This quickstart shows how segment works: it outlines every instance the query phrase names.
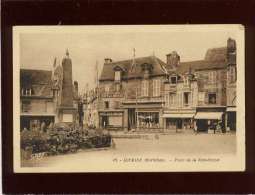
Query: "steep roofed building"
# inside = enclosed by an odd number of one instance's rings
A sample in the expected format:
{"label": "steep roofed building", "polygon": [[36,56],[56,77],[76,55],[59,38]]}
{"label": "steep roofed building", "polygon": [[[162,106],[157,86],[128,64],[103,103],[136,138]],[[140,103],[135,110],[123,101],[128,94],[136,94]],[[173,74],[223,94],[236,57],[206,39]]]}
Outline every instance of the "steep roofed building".
{"label": "steep roofed building", "polygon": [[[231,60],[236,57],[229,53],[228,47],[208,49],[204,59],[202,60],[186,62],[181,62],[180,58],[175,51],[173,56],[178,60],[169,60],[172,62],[178,62],[177,65],[168,65],[169,78],[167,82],[165,82],[165,105],[163,118],[165,118],[165,128],[182,129],[184,128],[191,129],[195,128],[201,131],[206,131],[211,128],[216,128],[216,124],[220,124],[222,129],[225,130],[226,126],[226,119],[227,91],[227,68],[230,62],[230,54],[231,56]],[[167,54],[167,59],[170,57]]]}
{"label": "steep roofed building", "polygon": [[50,123],[59,122],[63,122],[72,123],[76,121],[77,113],[77,107],[74,105],[77,105],[78,83],[74,81],[74,87],[72,81],[72,66],[71,61],[68,56],[63,59],[62,65],[57,66],[55,58],[53,67],[53,71],[43,70],[20,69],[20,106],[21,125],[20,123],[21,130],[25,128],[30,129],[39,129],[43,122],[47,127]]}
{"label": "steep roofed building", "polygon": [[162,128],[163,124],[161,119],[163,99],[163,82],[166,76],[165,67],[165,63],[153,55],[147,57],[135,58],[129,60],[114,62],[112,60],[106,59],[99,81],[99,85],[101,97],[99,113],[101,127],[129,129],[140,128],[138,129],[146,128],[157,129]]}

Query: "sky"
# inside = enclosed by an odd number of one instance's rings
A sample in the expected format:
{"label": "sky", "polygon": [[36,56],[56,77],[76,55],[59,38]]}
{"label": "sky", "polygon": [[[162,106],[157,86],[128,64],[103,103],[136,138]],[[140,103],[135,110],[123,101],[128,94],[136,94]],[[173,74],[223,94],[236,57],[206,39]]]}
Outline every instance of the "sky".
{"label": "sky", "polygon": [[110,58],[115,61],[130,59],[133,57],[133,48],[135,48],[135,57],[141,57],[155,55],[166,63],[166,54],[176,50],[179,55],[182,62],[196,60],[200,60],[204,58],[207,49],[226,46],[228,37],[236,39],[237,33],[233,28],[223,27],[199,28],[186,26],[185,28],[166,26],[104,26],[68,27],[67,30],[63,27],[52,30],[38,29],[31,31],[27,31],[20,34],[20,68],[48,70],[52,70],[54,58],[57,57],[57,63],[61,63],[62,59],[65,55],[66,49],[69,49],[69,55],[72,60],[73,80],[78,81],[80,91],[84,90],[87,82],[91,89],[95,84],[95,68],[97,61],[99,66],[99,74],[102,69],[105,58]]}

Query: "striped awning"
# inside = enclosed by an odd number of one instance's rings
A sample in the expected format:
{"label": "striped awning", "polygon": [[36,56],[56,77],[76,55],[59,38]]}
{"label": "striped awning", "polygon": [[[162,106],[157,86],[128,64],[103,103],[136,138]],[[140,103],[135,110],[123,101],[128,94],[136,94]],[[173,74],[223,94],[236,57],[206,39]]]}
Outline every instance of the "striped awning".
{"label": "striped awning", "polygon": [[208,119],[217,120],[221,120],[222,116],[223,113],[221,112],[197,112],[194,118],[197,119]]}
{"label": "striped awning", "polygon": [[194,114],[190,113],[166,113],[168,114],[163,114],[163,116],[161,117],[166,118],[193,118],[194,116]]}

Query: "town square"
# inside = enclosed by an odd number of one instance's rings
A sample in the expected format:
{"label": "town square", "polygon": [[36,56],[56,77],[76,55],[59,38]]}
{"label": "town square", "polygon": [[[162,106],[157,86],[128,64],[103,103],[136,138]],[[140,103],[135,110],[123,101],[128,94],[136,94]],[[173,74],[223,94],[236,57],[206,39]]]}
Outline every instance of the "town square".
{"label": "town square", "polygon": [[[106,28],[102,31],[89,28],[84,33],[20,34],[20,45],[21,49],[19,75],[19,125],[18,144],[21,167],[70,167],[70,162],[75,168],[99,160],[115,161],[121,157],[123,161],[128,161],[129,157],[138,162],[141,156],[151,154],[175,156],[178,163],[182,161],[176,157],[182,155],[207,155],[234,156],[238,153],[237,124],[237,47],[236,34],[230,31],[194,32],[189,33],[190,37],[185,37],[188,33],[179,31],[168,33],[163,30],[159,32],[161,40],[153,30],[148,32],[136,26],[137,32],[120,26],[118,31],[110,30]],[[194,51],[194,43],[200,44],[199,49]],[[151,44],[146,45],[149,39]]]}

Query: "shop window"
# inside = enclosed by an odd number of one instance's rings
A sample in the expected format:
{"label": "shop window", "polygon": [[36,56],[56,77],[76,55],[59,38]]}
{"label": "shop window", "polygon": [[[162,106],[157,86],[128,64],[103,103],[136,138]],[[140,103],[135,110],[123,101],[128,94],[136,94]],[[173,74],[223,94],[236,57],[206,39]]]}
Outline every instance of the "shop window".
{"label": "shop window", "polygon": [[216,93],[209,93],[208,96],[208,100],[209,104],[216,104]]}
{"label": "shop window", "polygon": [[105,103],[105,109],[108,109],[109,107],[109,102],[107,101],[103,102]]}
{"label": "shop window", "polygon": [[156,79],[154,80],[153,81],[153,96],[160,96],[160,89],[161,85],[160,87],[161,81],[162,80]]}
{"label": "shop window", "polygon": [[159,113],[157,112],[139,112],[138,115],[138,124],[137,124],[139,128],[159,128]]}

